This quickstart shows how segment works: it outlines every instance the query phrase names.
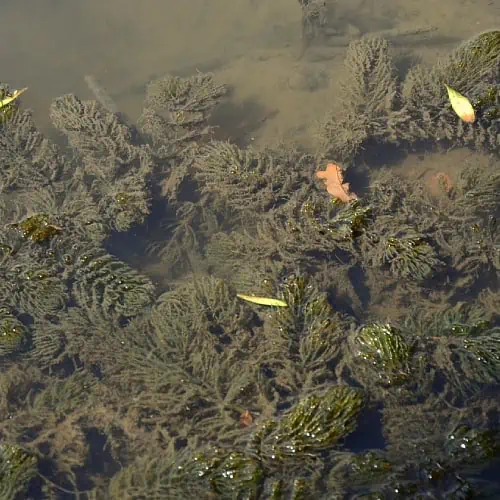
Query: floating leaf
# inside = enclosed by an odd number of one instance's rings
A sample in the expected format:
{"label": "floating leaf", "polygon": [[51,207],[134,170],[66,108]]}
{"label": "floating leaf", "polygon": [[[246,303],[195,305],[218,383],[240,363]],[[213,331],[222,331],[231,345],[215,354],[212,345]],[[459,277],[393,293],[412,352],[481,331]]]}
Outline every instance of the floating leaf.
{"label": "floating leaf", "polygon": [[27,90],[27,87],[19,90],[15,90],[11,93],[2,99],[0,101],[0,109],[9,104]]}
{"label": "floating leaf", "polygon": [[343,172],[340,166],[334,163],[328,163],[325,170],[316,172],[316,177],[323,180],[329,194],[335,198],[343,202],[348,202],[357,199],[357,195],[350,191],[349,183],[344,183],[343,176]]}
{"label": "floating leaf", "polygon": [[243,300],[261,305],[273,306],[280,307],[286,307],[289,305],[282,300],[273,298],[252,296],[241,294],[237,294],[237,297]]}
{"label": "floating leaf", "polygon": [[247,408],[246,410],[245,410],[241,413],[240,418],[240,427],[247,427],[253,423],[253,416]]}
{"label": "floating leaf", "polygon": [[452,88],[445,84],[445,85],[451,105],[456,114],[464,121],[468,123],[471,123],[475,121],[475,112],[473,107],[469,100],[464,96]]}

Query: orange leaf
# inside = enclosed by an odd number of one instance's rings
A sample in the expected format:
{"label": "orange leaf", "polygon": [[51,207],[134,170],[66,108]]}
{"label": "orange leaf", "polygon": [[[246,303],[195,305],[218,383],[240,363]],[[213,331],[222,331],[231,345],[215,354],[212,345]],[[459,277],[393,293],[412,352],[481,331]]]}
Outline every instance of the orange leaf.
{"label": "orange leaf", "polygon": [[343,202],[348,202],[357,198],[356,194],[350,191],[349,183],[343,183],[343,172],[340,166],[334,163],[328,163],[325,170],[316,172],[316,177],[323,180],[329,194],[334,197]]}
{"label": "orange leaf", "polygon": [[240,426],[242,427],[246,427],[252,424],[253,422],[253,417],[249,410],[245,410],[241,413],[240,418]]}

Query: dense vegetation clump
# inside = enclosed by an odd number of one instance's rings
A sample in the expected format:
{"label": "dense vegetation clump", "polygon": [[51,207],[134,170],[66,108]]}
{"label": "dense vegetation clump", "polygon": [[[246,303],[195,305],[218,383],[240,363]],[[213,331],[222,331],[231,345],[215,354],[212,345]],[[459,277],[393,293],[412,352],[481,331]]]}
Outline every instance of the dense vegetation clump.
{"label": "dense vegetation clump", "polygon": [[[134,125],[99,91],[96,100],[83,100],[72,94],[56,98],[50,109],[51,122],[67,141],[65,151],[39,132],[31,114],[16,103],[2,111],[0,126],[0,382],[0,498],[8,500],[24,498],[203,499],[478,498],[500,494],[500,488],[487,474],[500,464],[497,397],[500,381],[500,345],[499,300],[500,242],[497,221],[500,187],[498,168],[500,33],[489,30],[462,44],[432,68],[412,67],[402,81],[395,72],[389,41],[379,37],[360,37],[349,45],[345,62],[348,78],[342,87],[340,115],[330,115],[321,128],[320,150],[314,154],[298,147],[250,148],[214,138],[214,111],[228,91],[206,72],[187,77],[168,75],[147,85],[143,111]],[[442,147],[469,147],[473,152],[453,178],[440,172],[430,185],[369,164],[368,153],[397,147],[402,154],[415,149],[439,161]],[[324,35],[327,17],[323,2],[302,1],[304,44],[309,45]],[[338,199],[317,178],[322,162],[331,161],[330,173],[358,174],[359,188]],[[448,104],[444,82],[470,97],[478,118],[474,123],[461,122]],[[339,187],[350,187],[339,175]]]}

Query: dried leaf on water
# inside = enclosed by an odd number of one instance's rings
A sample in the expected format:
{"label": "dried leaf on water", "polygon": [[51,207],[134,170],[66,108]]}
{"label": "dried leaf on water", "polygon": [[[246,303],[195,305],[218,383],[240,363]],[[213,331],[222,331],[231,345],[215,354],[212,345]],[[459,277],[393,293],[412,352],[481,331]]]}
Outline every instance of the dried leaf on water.
{"label": "dried leaf on water", "polygon": [[253,423],[253,417],[249,410],[247,409],[242,412],[240,416],[240,426],[243,427],[247,427]]}
{"label": "dried leaf on water", "polygon": [[0,100],[0,109],[9,104],[17,98],[28,89],[27,87],[19,90],[15,90],[10,94]]}
{"label": "dried leaf on water", "polygon": [[340,166],[334,163],[328,163],[325,170],[316,172],[316,177],[323,180],[329,194],[335,198],[343,202],[348,202],[357,199],[357,195],[350,191],[349,183],[343,183],[343,172]]}
{"label": "dried leaf on water", "polygon": [[280,307],[286,307],[289,305],[282,300],[273,298],[264,297],[260,297],[242,294],[237,294],[237,297],[243,300],[261,305],[273,306]]}
{"label": "dried leaf on water", "polygon": [[448,94],[449,100],[454,111],[464,122],[471,123],[475,121],[475,112],[473,107],[469,99],[464,96],[457,91],[445,84],[446,89]]}

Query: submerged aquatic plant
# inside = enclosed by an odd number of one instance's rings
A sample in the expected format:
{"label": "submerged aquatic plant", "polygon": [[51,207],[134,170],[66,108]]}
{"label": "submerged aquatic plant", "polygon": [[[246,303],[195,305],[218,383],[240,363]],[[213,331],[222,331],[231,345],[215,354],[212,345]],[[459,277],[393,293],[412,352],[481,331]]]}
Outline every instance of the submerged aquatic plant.
{"label": "submerged aquatic plant", "polygon": [[458,145],[466,145],[498,152],[498,131],[499,123],[495,115],[491,113],[491,106],[479,107],[474,110],[478,118],[473,124],[458,120],[446,104],[447,95],[443,83],[448,85],[462,94],[466,94],[472,103],[480,104],[491,88],[496,88],[498,84],[498,66],[500,59],[500,31],[492,30],[477,35],[459,45],[448,58],[443,59],[432,68],[417,66],[409,71],[402,88],[402,95],[405,109],[411,119],[400,127],[400,134],[409,142],[430,139],[447,140]]}
{"label": "submerged aquatic plant", "polygon": [[494,429],[476,429],[464,424],[460,424],[448,435],[446,445],[448,454],[457,462],[466,465],[476,465],[479,463],[485,463],[500,456],[500,436],[498,430]]}
{"label": "submerged aquatic plant", "polygon": [[379,380],[388,385],[395,385],[405,382],[411,376],[410,367],[412,354],[412,344],[406,340],[397,329],[388,324],[376,324],[363,326],[354,336],[352,342],[355,355],[365,361]]}
{"label": "submerged aquatic plant", "polygon": [[278,257],[285,265],[292,267],[301,265],[307,268],[323,258],[334,259],[336,255],[349,259],[355,259],[357,253],[356,240],[366,229],[370,225],[372,208],[356,200],[346,204],[333,203],[328,199],[302,190],[295,193],[289,201],[282,207],[269,213],[268,217],[262,219],[257,226],[257,237],[262,240],[264,245],[274,250],[272,255],[275,261]]}
{"label": "submerged aquatic plant", "polygon": [[402,232],[396,235],[390,236],[384,239],[382,244],[384,247],[382,253],[381,259],[383,263],[388,265],[392,273],[397,277],[408,278],[417,280],[421,280],[432,276],[443,264],[439,258],[435,250],[426,239],[411,230],[407,232]]}
{"label": "submerged aquatic plant", "polygon": [[37,475],[37,458],[26,451],[21,446],[4,443],[0,443],[0,498],[7,500],[14,500],[26,496],[30,481]]}
{"label": "submerged aquatic plant", "polygon": [[70,262],[65,273],[68,279],[72,280],[72,297],[82,307],[91,310],[95,307],[101,308],[105,311],[113,311],[126,317],[134,316],[140,313],[153,302],[154,286],[149,278],[139,273],[125,263],[114,257],[101,249],[89,247],[87,251],[82,248],[77,248],[78,252]]}
{"label": "submerged aquatic plant", "polygon": [[343,338],[343,320],[330,306],[327,295],[319,292],[315,287],[312,279],[304,276],[289,274],[281,285],[280,295],[288,307],[276,309],[271,315],[265,326],[266,336],[260,361],[266,372],[275,374],[268,383],[278,388],[284,394],[294,394],[312,389],[334,379],[329,367],[338,354],[340,343]]}
{"label": "submerged aquatic plant", "polygon": [[[341,120],[331,113],[322,125],[320,133],[321,146],[325,156],[335,158],[350,166],[369,140],[373,143],[418,145],[425,141],[447,141],[452,144],[497,152],[499,148],[498,89],[498,66],[500,59],[500,30],[490,30],[475,36],[459,45],[451,54],[430,68],[420,65],[411,66],[403,82],[398,81],[394,71],[388,41],[378,38],[363,37],[350,43],[344,63],[347,73],[341,92]],[[445,85],[467,96],[474,107],[472,111],[477,118],[473,123],[461,121],[449,106]]]}
{"label": "submerged aquatic plant", "polygon": [[209,455],[205,454],[196,455],[190,465],[184,467],[185,481],[204,481],[212,492],[220,498],[232,498],[236,497],[254,499],[259,498],[259,493],[262,487],[264,473],[260,460],[240,452],[225,452],[221,450],[217,450]]}
{"label": "submerged aquatic plant", "polygon": [[[498,141],[496,117],[498,68],[497,31],[476,37],[430,71],[412,67],[404,83],[397,80],[386,40],[363,37],[350,45],[346,62],[350,80],[343,86],[342,120],[330,116],[324,128],[325,149],[316,157],[289,146],[260,150],[209,139],[215,115],[210,116],[227,89],[211,75],[168,76],[149,84],[142,114],[136,127],[113,107],[67,95],[56,99],[51,108],[52,123],[69,141],[67,156],[37,131],[30,114],[18,110],[0,126],[0,214],[6,225],[0,233],[0,277],[1,435],[5,443],[20,442],[43,456],[49,482],[62,476],[62,487],[34,485],[55,496],[68,496],[71,487],[84,482],[94,488],[79,497],[160,499],[195,498],[303,500],[316,497],[391,498],[397,489],[404,498],[466,496],[475,490],[473,468],[498,455],[498,436],[486,425],[476,425],[488,407],[480,398],[465,427],[455,428],[448,442],[449,429],[428,424],[457,414],[453,404],[486,385],[499,383],[500,341],[496,316],[444,313],[442,302],[456,302],[460,292],[468,291],[473,302],[480,278],[489,275],[492,291],[500,261],[492,216],[498,207],[499,177],[493,170],[471,168],[460,175],[445,198],[426,197],[421,185],[381,175],[356,200],[337,177],[345,203],[334,203],[311,179],[327,155],[351,167],[360,151],[374,143],[409,144],[440,136],[455,144],[481,145],[493,149]],[[174,219],[174,229],[160,234],[164,260],[176,270],[158,286],[152,279],[112,254],[114,233],[143,225],[153,207],[162,207],[148,222],[166,213]],[[347,437],[374,414],[359,419],[370,396],[377,418],[352,441],[368,432],[387,438],[386,450],[356,452]],[[457,122],[446,101],[443,79],[469,96],[477,116],[474,124]],[[408,304],[400,289],[411,286],[412,297],[426,302],[416,317],[381,319],[372,306],[391,300],[402,317]],[[417,409],[433,395],[445,403],[436,418]],[[450,281],[428,291],[424,286],[446,264]],[[260,302],[283,306],[265,308],[240,301],[236,292],[244,292]],[[9,468],[19,455],[12,453],[10,463],[4,465],[2,481],[15,475]],[[359,301],[353,308],[344,290],[350,286]],[[389,289],[379,268],[390,269]],[[477,272],[467,286],[457,281]]]}
{"label": "submerged aquatic plant", "polygon": [[208,124],[208,120],[216,105],[227,92],[226,87],[215,82],[213,73],[199,73],[186,78],[170,75],[154,80],[147,85],[143,112],[138,121],[138,126],[144,136],[152,143],[155,156],[163,160],[167,159],[184,158],[197,141],[209,135],[212,129]]}
{"label": "submerged aquatic plant", "polygon": [[207,197],[206,203],[220,203],[238,213],[251,211],[260,213],[275,209],[285,204],[292,193],[303,185],[314,165],[314,157],[292,148],[268,149],[261,151],[251,148],[241,148],[229,142],[221,141],[212,141],[206,145],[202,145],[194,160],[195,173],[194,177],[200,184],[200,192]]}
{"label": "submerged aquatic plant", "polygon": [[66,283],[53,266],[49,265],[37,264],[29,259],[25,254],[21,256],[26,259],[26,265],[19,264],[15,261],[22,262],[19,255],[15,255],[6,265],[0,268],[0,287],[4,303],[21,314],[29,314],[35,318],[41,318],[62,311],[69,297]]}
{"label": "submerged aquatic plant", "polygon": [[44,242],[52,238],[61,232],[62,228],[50,222],[50,218],[48,214],[36,214],[25,219],[17,223],[10,224],[8,227],[19,230],[23,237],[38,243]]}
{"label": "submerged aquatic plant", "polygon": [[353,431],[357,425],[357,420],[364,405],[364,397],[362,392],[347,386],[333,386],[322,395],[311,395],[302,400],[287,413],[279,422],[277,427],[265,441],[273,452],[273,456],[269,456],[270,450],[267,450],[267,460],[271,459],[279,461],[289,459],[300,459],[305,455],[315,454],[331,448]]}
{"label": "submerged aquatic plant", "polygon": [[445,383],[445,390],[455,397],[476,392],[480,388],[488,384],[497,383],[500,379],[500,329],[492,324],[484,312],[467,306],[462,302],[453,307],[430,315],[426,310],[416,311],[406,317],[401,326],[406,335],[412,335],[416,338],[424,339],[430,349],[426,357],[429,371],[433,370],[440,379],[441,384]]}
{"label": "submerged aquatic plant", "polygon": [[405,118],[398,110],[398,91],[393,62],[390,53],[388,40],[376,37],[363,37],[358,40],[352,41],[349,45],[344,63],[347,74],[342,82],[340,102],[342,107],[339,120],[337,115],[330,114],[321,127],[320,138],[324,155],[336,159],[347,166],[351,165],[367,140],[374,138],[383,142],[394,137],[400,121],[404,122]]}
{"label": "submerged aquatic plant", "polygon": [[0,307],[0,360],[5,357],[20,351],[27,345],[28,337],[28,328],[20,321],[5,307]]}

